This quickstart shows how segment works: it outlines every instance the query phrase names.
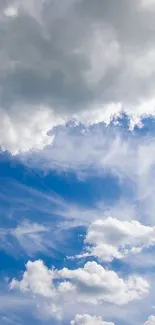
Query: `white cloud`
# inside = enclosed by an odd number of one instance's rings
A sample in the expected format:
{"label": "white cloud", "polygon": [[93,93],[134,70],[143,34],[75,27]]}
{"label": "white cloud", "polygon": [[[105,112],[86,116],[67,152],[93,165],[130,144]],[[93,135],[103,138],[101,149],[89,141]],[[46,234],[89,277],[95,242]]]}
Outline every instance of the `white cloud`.
{"label": "white cloud", "polygon": [[123,177],[134,181],[149,174],[155,162],[155,157],[153,153],[154,143],[154,136],[145,137],[142,142],[140,137],[136,136],[133,134],[127,134],[117,127],[106,127],[102,124],[93,128],[79,127],[75,128],[74,126],[66,127],[62,127],[58,129],[55,135],[53,146],[49,146],[41,152],[28,155],[21,157],[22,161],[33,167],[47,171],[53,168],[62,169],[72,169],[80,173],[87,171],[89,174],[89,165],[101,172],[107,171],[123,178]]}
{"label": "white cloud", "polygon": [[47,254],[49,254],[49,250],[50,250],[50,254],[52,254],[53,242],[50,237],[51,233],[51,227],[47,227],[42,224],[36,223],[26,219],[22,221],[15,227],[13,228],[0,228],[0,245],[1,249],[14,256],[21,256],[21,254],[25,253],[29,256],[33,256],[38,253],[43,252]]}
{"label": "white cloud", "polygon": [[[151,131],[145,135],[142,133],[128,133],[118,126],[114,126],[106,127],[102,124],[92,128],[78,127],[71,126],[69,127],[62,127],[56,132],[53,146],[49,146],[37,153],[23,155],[21,158],[22,162],[31,168],[32,167],[46,172],[55,169],[59,171],[66,171],[70,170],[75,172],[80,179],[84,179],[91,176],[103,177],[109,175],[114,176],[115,182],[118,180],[118,186],[121,191],[121,195],[120,200],[125,202],[122,207],[118,207],[111,206],[109,215],[113,216],[119,219],[137,219],[143,224],[150,224],[154,226],[154,216],[155,200],[154,202],[155,189],[153,180],[155,176],[155,156],[154,151],[155,138]],[[100,210],[105,212],[108,207],[106,200]],[[134,213],[127,208],[127,204],[134,211]]]}
{"label": "white cloud", "polygon": [[75,317],[75,319],[71,321],[70,325],[113,325],[115,324],[111,322],[107,322],[103,321],[102,317],[92,316],[88,314],[84,314],[84,315],[77,314]]}
{"label": "white cloud", "polygon": [[38,294],[47,297],[52,297],[53,293],[53,286],[52,282],[53,274],[51,270],[47,270],[49,269],[44,265],[42,261],[38,261],[32,262],[29,261],[26,265],[27,271],[24,272],[22,280],[20,281],[13,280],[10,286],[11,288],[18,287],[19,287],[21,291],[25,292],[26,291],[31,291],[35,294]]}
{"label": "white cloud", "polygon": [[12,229],[12,234],[16,236],[18,238],[22,237],[22,236],[34,234],[41,233],[47,231],[47,228],[45,226],[34,223],[30,223],[28,220],[24,220],[22,224],[17,226],[13,231]]}
{"label": "white cloud", "polygon": [[48,137],[48,132],[55,126],[75,118],[79,121],[87,124],[96,123],[102,121],[109,122],[113,116],[117,116],[123,111],[130,117],[132,128],[136,124],[141,125],[140,119],[145,116],[155,116],[154,105],[155,101],[154,94],[155,69],[154,59],[155,55],[154,36],[155,25],[153,12],[147,8],[142,7],[142,0],[134,1],[119,1],[117,5],[110,1],[104,0],[90,1],[68,0],[60,4],[53,0],[37,1],[8,0],[7,2],[3,1],[0,5],[0,27],[4,31],[0,36],[0,41],[2,48],[0,52],[0,112],[0,146],[13,154],[30,151],[32,149],[41,149],[52,143],[52,137]]}
{"label": "white cloud", "polygon": [[[66,171],[71,170],[75,172],[80,180],[90,176],[99,176],[110,175],[114,176],[115,181],[118,180],[118,185],[121,190],[121,201],[126,200],[126,204],[135,209],[135,216],[126,215],[127,211],[124,205],[124,213],[119,209],[121,217],[117,214],[117,219],[132,219],[136,218],[143,223],[154,224],[154,199],[155,191],[153,179],[155,175],[154,174],[155,159],[154,150],[155,137],[149,133],[145,136],[141,134],[127,133],[117,126],[106,127],[102,124],[92,128],[78,127],[71,126],[69,127],[62,127],[57,130],[52,146],[47,147],[38,153],[28,154],[21,157],[22,162],[31,168],[35,168],[46,172],[55,169],[59,171]],[[110,215],[115,216],[115,212],[111,211]]]}
{"label": "white cloud", "polygon": [[[71,321],[70,325],[114,325],[114,323],[110,322],[106,322],[101,318],[103,317],[92,316],[88,314],[82,314],[84,315],[77,314],[74,319],[74,320]],[[148,319],[143,325],[154,325],[155,323],[155,316],[151,315]]]}
{"label": "white cloud", "polygon": [[126,221],[121,221],[114,218],[110,217],[106,219],[99,219],[91,223],[88,229],[85,240],[86,247],[86,253],[85,253],[76,257],[94,256],[98,257],[101,261],[111,261],[115,258],[120,259],[128,256],[134,254],[139,253],[145,248],[155,245],[155,227],[147,226],[143,225],[136,220]]}
{"label": "white cloud", "polygon": [[[133,300],[138,300],[144,297],[149,291],[149,285],[147,281],[138,276],[131,276],[126,279],[121,278],[113,271],[107,270],[95,262],[87,262],[84,267],[72,270],[65,268],[58,270],[54,269],[50,270],[41,261],[29,262],[26,265],[26,269],[21,280],[19,281],[14,278],[10,284],[10,289],[19,289],[22,293],[28,292],[35,296],[36,302],[37,304],[42,298],[42,313],[44,309],[49,313],[51,317],[58,317],[57,312],[59,309],[62,315],[66,305],[74,303],[75,307],[78,303],[93,304],[99,304],[106,302],[122,306]],[[50,306],[53,306],[51,311]]]}
{"label": "white cloud", "polygon": [[11,154],[15,155],[20,152],[26,152],[32,149],[42,149],[46,146],[52,143],[53,139],[52,135],[48,136],[48,131],[54,126],[58,123],[61,123],[60,119],[55,118],[52,111],[53,110],[46,108],[35,109],[31,110],[22,108],[23,109],[13,109],[9,112],[0,109],[0,121],[1,125],[0,130],[0,145],[3,150],[7,149]]}
{"label": "white cloud", "polygon": [[125,304],[135,299],[139,299],[148,292],[148,283],[140,277],[136,277],[132,276],[125,280],[119,277],[114,271],[106,270],[100,265],[95,262],[87,262],[84,267],[76,270],[69,270],[65,268],[57,272],[58,278],[66,278],[75,283],[77,291],[79,295],[79,299],[87,302],[96,303],[100,301],[105,301],[116,304],[120,305]]}
{"label": "white cloud", "polygon": [[143,324],[145,325],[154,325],[155,323],[155,316],[151,315],[152,316],[149,316],[148,320]]}
{"label": "white cloud", "polygon": [[30,256],[37,252],[41,252],[46,251],[47,253],[46,240],[47,232],[49,232],[49,229],[43,225],[31,222],[27,220],[25,220],[15,228],[10,230],[9,233],[16,238],[18,242],[22,248]]}
{"label": "white cloud", "polygon": [[13,18],[17,16],[18,14],[18,9],[17,8],[12,6],[13,7],[8,7],[4,10],[4,14],[8,17],[12,17]]}
{"label": "white cloud", "polygon": [[[45,170],[49,170],[53,168],[62,169],[72,169],[78,172],[83,172],[87,169],[89,173],[89,166],[97,167],[98,171],[107,170],[121,176],[128,175],[134,178],[138,171],[138,169],[140,174],[139,163],[143,149],[145,155],[145,147],[146,148],[151,150],[151,144],[154,141],[150,141],[150,145],[148,147],[148,141],[144,142],[143,144],[138,142],[134,137],[127,138],[116,129],[111,127],[107,128],[103,124],[93,129],[89,128],[76,128],[73,126],[67,128],[61,128],[56,132],[53,146],[49,146],[41,152],[35,153],[21,157],[22,161],[30,166]],[[149,159],[144,155],[144,162]],[[134,163],[135,169],[131,168]]]}
{"label": "white cloud", "polygon": [[149,9],[150,10],[155,9],[155,1],[153,0],[141,0],[141,5],[143,9]]}

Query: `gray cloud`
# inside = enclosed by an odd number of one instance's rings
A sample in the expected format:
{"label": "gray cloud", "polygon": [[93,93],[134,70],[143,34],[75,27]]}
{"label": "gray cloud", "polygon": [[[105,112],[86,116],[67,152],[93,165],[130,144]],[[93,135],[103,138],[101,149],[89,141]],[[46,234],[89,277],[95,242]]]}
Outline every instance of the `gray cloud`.
{"label": "gray cloud", "polygon": [[[151,76],[140,76],[144,73],[135,66],[139,60],[147,60],[148,52],[154,50],[154,39],[155,35],[153,31],[155,26],[153,13],[140,7],[140,2],[120,0],[116,2],[104,0],[90,1],[71,1],[68,10],[52,1],[40,1],[21,3],[17,17],[13,19],[3,17],[0,23],[1,31],[0,35],[1,47],[1,97],[3,103],[25,100],[28,102],[57,103],[57,109],[73,107],[87,103],[92,100],[113,101],[124,101],[131,99],[135,101],[143,96],[143,86],[146,93],[150,93],[153,87],[154,74],[152,70]],[[95,79],[94,85],[87,77],[90,72],[90,79]],[[107,60],[106,55],[112,55],[111,60]]]}
{"label": "gray cloud", "polygon": [[[54,0],[36,1],[11,0],[2,2],[0,8],[0,109],[9,119],[17,138],[21,123],[16,124],[16,118],[22,122],[22,129],[26,111],[26,117],[30,140],[34,138],[34,130],[31,126],[30,117],[38,114],[38,107],[43,111],[48,111],[49,124],[45,123],[45,132],[43,136],[44,125],[41,125],[39,136],[44,137],[53,126],[61,123],[56,119],[61,117],[63,124],[74,117],[85,123],[88,118],[90,123],[106,120],[107,110],[110,116],[117,115],[123,110],[133,119],[135,123],[139,123],[139,119],[145,115],[154,115],[155,48],[154,43],[155,33],[154,8],[155,4],[146,7],[143,0],[133,1],[121,0],[115,1],[69,0],[59,3]],[[25,135],[20,146],[16,140],[13,144],[10,136],[6,138],[6,126],[2,119],[3,134],[0,145],[14,154],[20,151],[27,151],[38,146],[34,141],[29,141]],[[46,139],[39,142],[39,148],[41,148],[50,142]],[[113,103],[112,112],[107,105]],[[90,120],[90,111],[94,113]],[[10,11],[14,9],[14,14]]]}

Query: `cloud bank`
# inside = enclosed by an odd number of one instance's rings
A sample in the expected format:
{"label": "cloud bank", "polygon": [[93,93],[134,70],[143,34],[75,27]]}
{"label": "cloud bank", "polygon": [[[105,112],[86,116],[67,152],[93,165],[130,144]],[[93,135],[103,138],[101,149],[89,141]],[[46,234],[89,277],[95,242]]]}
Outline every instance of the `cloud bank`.
{"label": "cloud bank", "polygon": [[154,10],[155,5],[153,1],[148,2],[140,0],[136,1],[118,0],[117,4],[106,0],[89,1],[79,0],[68,0],[60,4],[53,0],[37,1],[8,0],[0,3],[0,42],[1,46],[0,55],[0,139],[0,146],[14,154],[21,152],[26,152],[32,149],[40,149],[53,142],[48,133],[54,126],[62,124],[74,119],[85,124],[91,124],[103,121],[107,123],[114,117],[124,112],[129,116],[132,126],[140,123],[141,118],[149,115],[154,117],[155,98],[154,93],[155,71],[155,50],[154,41],[155,31]]}
{"label": "cloud bank", "polygon": [[133,275],[125,279],[121,278],[114,271],[108,270],[95,262],[88,262],[83,266],[85,267],[72,270],[67,268],[59,269],[61,270],[52,269],[48,269],[41,260],[31,262],[30,260],[26,265],[26,270],[23,275],[21,280],[13,279],[10,285],[10,289],[17,289],[24,293],[28,293],[34,295],[37,304],[41,298],[42,300],[42,306],[45,305],[45,313],[49,313],[53,317],[59,318],[63,313],[63,308],[65,309],[66,304],[73,305],[73,309],[80,303],[97,305],[105,302],[115,304],[119,306],[124,305],[134,300],[140,300],[148,294],[149,290],[149,283],[141,277]]}

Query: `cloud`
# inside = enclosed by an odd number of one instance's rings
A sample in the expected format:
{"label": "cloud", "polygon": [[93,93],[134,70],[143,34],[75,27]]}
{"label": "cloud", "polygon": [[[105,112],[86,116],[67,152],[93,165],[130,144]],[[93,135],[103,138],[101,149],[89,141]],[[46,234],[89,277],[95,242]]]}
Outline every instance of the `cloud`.
{"label": "cloud", "polygon": [[[150,160],[145,154],[146,149],[151,151],[153,145],[153,139],[145,139],[143,144],[138,137],[137,139],[133,134],[129,136],[113,126],[106,127],[103,123],[93,128],[79,127],[72,126],[59,128],[56,133],[52,146],[48,146],[43,150],[39,152],[35,152],[25,155],[20,156],[21,161],[30,167],[33,167],[47,172],[52,169],[63,170],[73,170],[80,176],[89,174],[89,170],[92,175],[93,170],[98,171],[98,174],[107,171],[121,177],[132,177],[132,180],[139,176],[141,170],[139,162],[143,157],[144,159],[143,167],[145,161],[151,162],[151,155]],[[135,169],[131,168],[134,163]],[[147,163],[146,167],[150,167]],[[144,153],[142,158],[143,151]]]}
{"label": "cloud", "polygon": [[146,9],[149,10],[154,10],[155,8],[155,1],[154,0],[150,0],[146,1],[147,0],[141,0],[141,5],[144,10]]}
{"label": "cloud", "polygon": [[50,254],[52,253],[52,249],[54,245],[53,240],[49,240],[49,239],[51,232],[51,228],[49,227],[44,226],[43,224],[35,223],[26,219],[25,219],[19,223],[16,227],[12,228],[0,228],[0,248],[4,250],[6,252],[17,257],[18,256],[19,257],[21,253],[21,251],[25,253],[26,253],[27,256],[33,256],[38,253],[43,252],[47,254],[48,256],[49,252],[49,248],[50,250]]}
{"label": "cloud", "polygon": [[102,317],[90,316],[92,315],[87,314],[81,315],[77,314],[75,317],[75,319],[71,321],[70,325],[113,325],[115,324],[111,322],[107,322],[103,321]]}
{"label": "cloud", "polygon": [[[84,315],[77,314],[74,319],[74,320],[71,321],[70,325],[113,325],[115,324],[111,322],[107,322],[103,321],[102,317],[92,316],[88,314],[82,314]],[[155,323],[155,316],[151,315],[148,319],[143,325],[154,325]]]}
{"label": "cloud", "polygon": [[109,172],[121,178],[125,178],[134,181],[148,175],[152,171],[155,161],[155,156],[153,155],[154,141],[154,136],[149,134],[144,137],[142,142],[142,137],[136,134],[125,132],[122,127],[111,125],[107,127],[102,122],[99,126],[89,127],[70,125],[69,127],[62,127],[57,130],[52,146],[48,146],[41,152],[23,155],[19,158],[30,167],[34,167],[44,171],[48,171],[52,169],[65,170],[72,170],[82,175],[82,173],[88,175],[89,169],[92,174],[93,169],[99,173]]}
{"label": "cloud", "polygon": [[29,220],[25,220],[15,228],[11,230],[10,229],[10,234],[16,238],[19,244],[24,251],[30,256],[37,253],[38,252],[44,252],[42,251],[48,252],[48,247],[46,247],[46,238],[47,234],[49,231],[48,227],[46,227],[43,225],[31,222]]}
{"label": "cloud", "polygon": [[93,256],[98,257],[102,261],[112,261],[114,258],[119,259],[130,256],[130,255],[140,253],[144,249],[155,245],[155,227],[145,226],[135,220],[127,221],[121,221],[114,218],[110,217],[106,219],[99,219],[92,222],[88,228],[86,236],[84,241],[86,245],[86,253],[85,253],[76,257],[80,258],[87,256]]}
{"label": "cloud", "polygon": [[[42,300],[42,308],[45,308],[46,312],[50,313],[51,317],[58,317],[61,313],[63,316],[63,308],[74,301],[75,307],[77,303],[93,304],[100,304],[105,302],[115,304],[121,306],[133,300],[138,300],[144,297],[149,291],[149,285],[147,281],[138,276],[131,276],[126,279],[121,278],[113,271],[107,270],[95,262],[88,262],[83,266],[85,267],[72,270],[65,268],[59,270],[53,269],[48,269],[41,260],[33,262],[29,261],[26,265],[26,270],[23,275],[21,280],[13,279],[10,285],[10,289],[18,289],[24,293],[30,293],[35,296],[36,302]],[[58,309],[60,312],[57,316]],[[53,306],[51,310],[50,306]]]}
{"label": "cloud", "polygon": [[[150,123],[150,132],[146,127],[144,132],[140,131],[132,133],[128,132],[120,125],[110,125],[107,127],[102,124],[87,128],[81,125],[76,127],[69,125],[69,127],[62,127],[57,130],[52,146],[48,146],[43,150],[37,153],[22,155],[20,158],[23,164],[30,168],[34,168],[46,172],[53,170],[60,172],[75,172],[79,180],[83,180],[102,177],[104,182],[104,177],[109,175],[115,178],[121,191],[121,195],[120,199],[123,203],[124,214],[120,207],[119,212],[110,207],[110,215],[115,216],[119,219],[138,219],[142,224],[148,222],[148,224],[154,225],[154,202],[155,188],[152,179],[154,178],[155,164],[154,146],[155,140],[153,129],[155,123],[150,119],[148,123]],[[132,211],[126,211],[127,203],[131,210],[133,207],[134,213],[131,217],[128,214]],[[120,121],[127,124],[127,119]],[[105,206],[101,209],[105,211]]]}
{"label": "cloud", "polygon": [[145,325],[154,325],[155,323],[155,316],[151,315],[152,316],[149,316],[148,320],[143,324]]}
{"label": "cloud", "polygon": [[10,288],[18,287],[19,285],[20,290],[24,292],[29,290],[33,292],[34,294],[38,294],[43,296],[46,297],[51,297],[54,293],[54,287],[52,283],[53,276],[53,272],[46,267],[43,263],[44,262],[37,260],[39,261],[31,262],[29,261],[26,266],[27,270],[24,274],[22,280],[20,281],[13,280],[10,286]]}
{"label": "cloud", "polygon": [[[101,123],[101,124],[93,127],[73,126],[59,128],[55,134],[55,138],[52,145],[37,153],[22,155],[20,158],[23,164],[30,168],[34,168],[48,173],[52,170],[72,172],[76,173],[79,180],[93,179],[91,177],[104,177],[109,175],[115,178],[121,191],[121,200],[126,202],[130,207],[134,207],[136,216],[128,216],[124,214],[124,218],[137,219],[143,223],[147,222],[154,225],[154,201],[155,189],[152,180],[154,178],[155,164],[154,146],[155,140],[152,128],[149,133],[147,130],[133,133],[127,132],[119,125],[111,125],[107,127]],[[115,212],[111,211],[110,215],[115,215]],[[124,213],[119,208],[121,216]],[[116,218],[120,219],[118,212]],[[150,124],[154,121],[149,120]],[[121,122],[127,122],[126,119]]]}
{"label": "cloud", "polygon": [[56,125],[58,120],[53,115],[52,110],[45,108],[39,108],[31,110],[22,107],[22,111],[20,113],[19,109],[13,109],[9,112],[0,109],[0,119],[1,123],[0,134],[0,145],[3,150],[7,149],[13,156],[20,152],[26,152],[32,149],[43,149],[46,145],[52,144],[53,136],[48,136],[48,132],[52,127]]}
{"label": "cloud", "polygon": [[[131,120],[131,125],[138,124],[143,116],[154,116],[155,99],[154,94],[155,68],[155,55],[154,36],[155,24],[153,11],[144,5],[144,1],[119,1],[117,5],[110,1],[104,0],[90,1],[68,0],[58,5],[55,0],[35,1],[9,0],[1,2],[0,9],[0,27],[3,31],[0,35],[0,41],[2,49],[0,53],[0,110],[1,148],[15,154],[33,149],[41,149],[52,142],[49,132],[54,126],[62,124],[73,119],[88,124],[98,123],[102,121],[109,122],[111,118],[125,111]],[[149,5],[153,6],[152,0]]]}
{"label": "cloud", "polygon": [[[103,321],[102,317],[92,316],[88,314],[82,314],[84,315],[77,314],[74,319],[74,320],[71,321],[70,325],[113,325],[115,324],[111,322],[107,322]],[[155,316],[151,315],[148,319],[143,325],[154,325],[155,323]]]}
{"label": "cloud", "polygon": [[81,296],[80,298],[84,301],[93,302],[91,303],[96,303],[100,301],[105,301],[116,304],[120,305],[125,304],[135,299],[140,299],[141,295],[146,294],[148,289],[148,283],[141,278],[132,276],[125,280],[119,278],[117,274],[113,271],[107,270],[100,265],[95,262],[87,262],[83,268],[75,270],[69,270],[65,268],[57,272],[58,278],[64,278],[72,280],[72,282],[76,284],[77,290]]}
{"label": "cloud", "polygon": [[4,11],[4,15],[8,17],[12,17],[13,18],[17,16],[18,15],[18,11],[16,7],[7,7]]}

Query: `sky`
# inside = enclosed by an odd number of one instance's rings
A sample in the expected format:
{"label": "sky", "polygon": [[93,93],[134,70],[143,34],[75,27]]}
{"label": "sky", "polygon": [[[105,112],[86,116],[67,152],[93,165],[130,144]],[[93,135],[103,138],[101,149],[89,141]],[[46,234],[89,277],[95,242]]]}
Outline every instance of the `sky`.
{"label": "sky", "polygon": [[155,0],[0,0],[0,7],[0,325],[155,325],[155,149],[155,97],[154,93],[155,77]]}

